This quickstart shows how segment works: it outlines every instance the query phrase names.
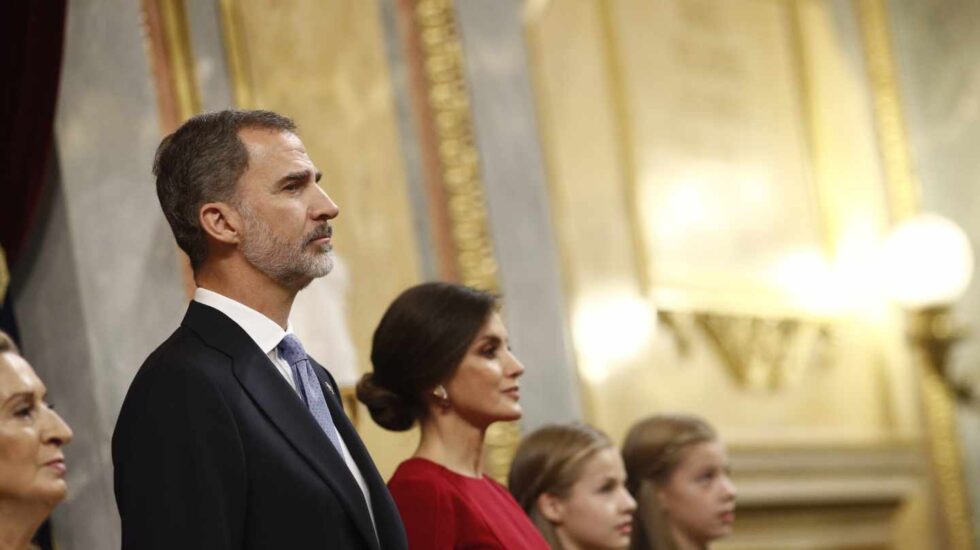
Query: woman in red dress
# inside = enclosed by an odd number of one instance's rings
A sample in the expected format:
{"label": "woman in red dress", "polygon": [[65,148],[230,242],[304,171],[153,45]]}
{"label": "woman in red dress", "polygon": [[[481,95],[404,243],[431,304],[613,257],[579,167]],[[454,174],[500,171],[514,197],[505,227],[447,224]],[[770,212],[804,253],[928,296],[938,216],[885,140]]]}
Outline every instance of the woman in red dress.
{"label": "woman in red dress", "polygon": [[470,549],[505,549],[548,550],[548,545],[507,490],[483,473],[483,454],[486,429],[494,422],[518,420],[522,415],[518,382],[525,368],[512,353],[494,295],[450,283],[427,283],[407,289],[389,306],[374,334],[371,357],[375,372],[366,374],[357,385],[357,395],[380,426],[393,431],[406,431],[417,422],[422,430],[419,445],[413,456],[399,466],[388,485],[401,514],[412,550]]}

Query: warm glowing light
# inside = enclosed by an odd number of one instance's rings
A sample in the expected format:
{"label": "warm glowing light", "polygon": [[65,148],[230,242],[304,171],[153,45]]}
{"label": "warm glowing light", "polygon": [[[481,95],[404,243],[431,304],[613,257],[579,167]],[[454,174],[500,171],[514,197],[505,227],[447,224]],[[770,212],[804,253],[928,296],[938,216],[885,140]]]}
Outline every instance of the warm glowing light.
{"label": "warm glowing light", "polygon": [[814,250],[802,250],[788,254],[777,263],[774,269],[774,276],[778,285],[791,295],[796,304],[813,313],[822,314],[832,313],[843,307],[847,294],[841,279],[825,256]]}
{"label": "warm glowing light", "polygon": [[649,301],[635,294],[627,292],[610,292],[593,295],[582,299],[576,308],[573,319],[573,328],[576,345],[583,357],[582,367],[585,375],[592,380],[604,379],[613,365],[637,356],[650,339],[655,328],[655,316]]}
{"label": "warm glowing light", "polygon": [[934,306],[950,305],[963,295],[970,283],[973,269],[973,257],[971,245],[965,233],[953,222],[936,214],[923,214],[903,222],[893,229],[883,244],[881,254],[881,275],[888,297],[905,308],[916,309]]}

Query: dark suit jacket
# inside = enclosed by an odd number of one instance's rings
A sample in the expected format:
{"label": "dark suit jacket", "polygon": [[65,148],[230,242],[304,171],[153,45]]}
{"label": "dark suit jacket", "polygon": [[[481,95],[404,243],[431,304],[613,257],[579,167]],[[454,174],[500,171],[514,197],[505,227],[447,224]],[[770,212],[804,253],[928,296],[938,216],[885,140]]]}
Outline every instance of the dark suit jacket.
{"label": "dark suit jacket", "polygon": [[127,394],[113,435],[112,446],[116,498],[122,522],[123,550],[173,549],[407,549],[407,542],[398,512],[366,449],[339,405],[336,384],[325,370],[316,366],[334,422],[364,477],[370,491],[377,532],[376,539],[365,500],[347,465],[293,390],[263,352],[237,324],[216,309],[192,301],[180,328],[143,363]]}

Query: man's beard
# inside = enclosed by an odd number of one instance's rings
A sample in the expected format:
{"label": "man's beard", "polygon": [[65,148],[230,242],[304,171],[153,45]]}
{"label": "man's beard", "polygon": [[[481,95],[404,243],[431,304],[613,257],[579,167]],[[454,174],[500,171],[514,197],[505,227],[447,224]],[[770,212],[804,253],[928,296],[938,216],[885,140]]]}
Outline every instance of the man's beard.
{"label": "man's beard", "polygon": [[246,260],[262,273],[284,286],[297,290],[304,288],[315,278],[327,275],[332,269],[334,264],[331,245],[310,246],[312,240],[332,235],[332,229],[327,222],[313,230],[299,242],[290,242],[277,236],[273,230],[261,217],[256,215],[243,203],[239,208],[245,227],[240,249]]}

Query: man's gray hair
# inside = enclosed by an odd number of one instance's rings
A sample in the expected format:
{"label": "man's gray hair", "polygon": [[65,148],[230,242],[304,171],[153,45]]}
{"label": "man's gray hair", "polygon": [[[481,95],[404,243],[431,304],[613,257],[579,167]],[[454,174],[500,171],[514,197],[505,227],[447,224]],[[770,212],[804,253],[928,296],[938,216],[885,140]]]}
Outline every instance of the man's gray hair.
{"label": "man's gray hair", "polygon": [[153,168],[159,201],[179,247],[189,256],[192,268],[196,271],[208,256],[207,242],[199,221],[199,208],[209,202],[232,202],[236,194],[236,184],[249,165],[248,151],[238,135],[242,129],[253,128],[295,132],[295,124],[291,119],[273,112],[260,110],[224,110],[198,115],[188,120],[173,133],[162,140],[156,152]]}

